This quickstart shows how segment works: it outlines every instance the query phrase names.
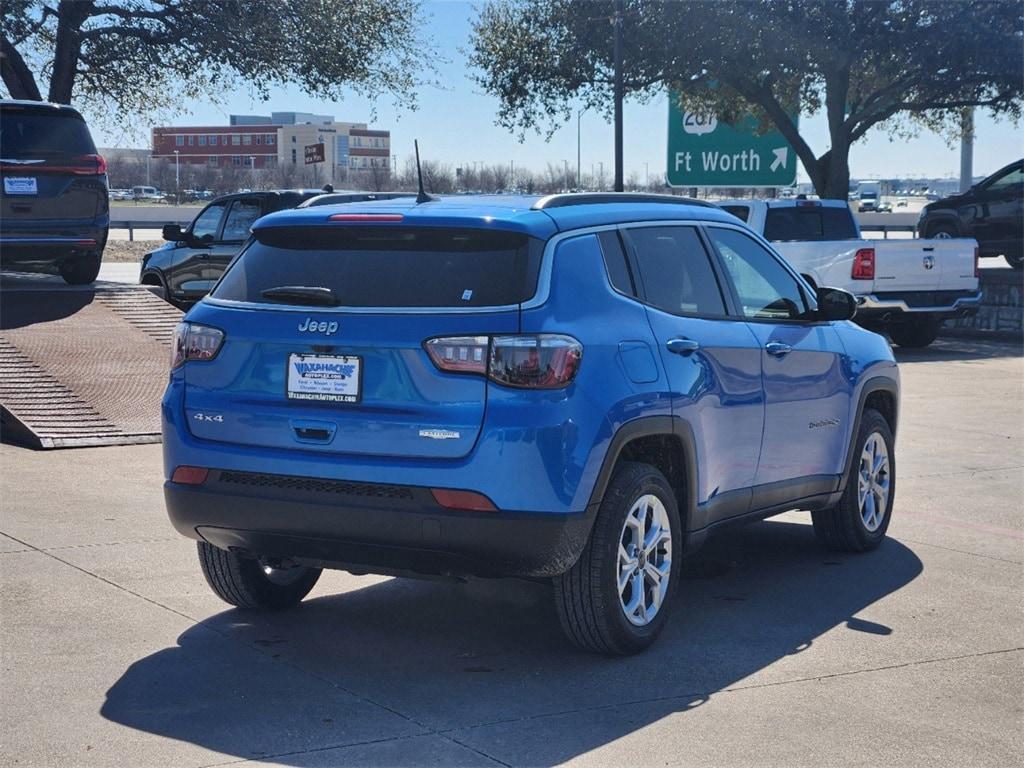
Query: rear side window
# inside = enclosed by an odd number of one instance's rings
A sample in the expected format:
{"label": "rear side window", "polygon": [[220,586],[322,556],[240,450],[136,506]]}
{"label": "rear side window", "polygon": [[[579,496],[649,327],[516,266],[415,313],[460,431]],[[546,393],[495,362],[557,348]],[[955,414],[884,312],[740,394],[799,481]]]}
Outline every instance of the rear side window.
{"label": "rear side window", "polygon": [[628,239],[634,249],[647,303],[672,314],[721,316],[726,314],[724,301],[707,253],[694,227],[646,227],[627,230]]}
{"label": "rear side window", "polygon": [[375,225],[260,229],[256,233],[256,240],[225,274],[213,292],[214,299],[276,304],[262,295],[268,289],[289,286],[328,288],[342,307],[480,307],[521,303],[535,294],[544,242],[519,233],[461,228],[393,227]]}
{"label": "rear side window", "polygon": [[635,289],[627,259],[618,234],[613,231],[605,231],[598,234],[604,259],[611,284],[618,291],[628,296],[636,296]]}
{"label": "rear side window", "polygon": [[226,241],[243,241],[248,237],[250,228],[255,221],[260,217],[262,208],[259,199],[248,200],[248,199],[233,201],[226,217],[221,240]]}
{"label": "rear side window", "polygon": [[52,156],[96,154],[96,149],[85,122],[75,115],[57,113],[41,114],[32,110],[0,109],[0,152],[4,158],[20,159]]}
{"label": "rear side window", "polygon": [[857,239],[858,235],[852,214],[848,207],[798,206],[792,207],[768,208],[764,230],[764,238],[770,241],[824,241]]}

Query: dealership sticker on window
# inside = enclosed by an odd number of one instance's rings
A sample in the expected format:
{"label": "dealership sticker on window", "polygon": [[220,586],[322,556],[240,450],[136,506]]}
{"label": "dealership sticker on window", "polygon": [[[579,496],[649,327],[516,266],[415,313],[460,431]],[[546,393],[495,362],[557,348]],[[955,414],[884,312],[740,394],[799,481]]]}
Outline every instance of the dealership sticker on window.
{"label": "dealership sticker on window", "polygon": [[38,195],[37,180],[35,177],[6,177],[4,180],[4,193],[11,195]]}
{"label": "dealership sticker on window", "polygon": [[361,358],[352,356],[336,356],[291,354],[288,361],[287,380],[287,398],[294,399],[329,401],[355,403],[359,401],[360,389]]}

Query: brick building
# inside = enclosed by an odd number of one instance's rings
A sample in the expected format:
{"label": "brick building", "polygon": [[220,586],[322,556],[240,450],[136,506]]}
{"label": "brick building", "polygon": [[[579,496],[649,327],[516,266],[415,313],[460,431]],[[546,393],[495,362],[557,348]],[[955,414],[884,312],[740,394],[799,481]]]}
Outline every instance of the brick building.
{"label": "brick building", "polygon": [[365,123],[340,122],[329,116],[290,112],[274,112],[271,116],[249,115],[231,115],[228,126],[187,126],[154,128],[152,134],[152,157],[174,161],[176,152],[179,163],[217,167],[232,165],[244,168],[264,169],[280,163],[305,166],[305,147],[317,143],[324,144],[324,161],[316,170],[323,173],[322,181],[342,180],[351,172],[368,171],[389,172],[391,167],[390,131],[369,129]]}

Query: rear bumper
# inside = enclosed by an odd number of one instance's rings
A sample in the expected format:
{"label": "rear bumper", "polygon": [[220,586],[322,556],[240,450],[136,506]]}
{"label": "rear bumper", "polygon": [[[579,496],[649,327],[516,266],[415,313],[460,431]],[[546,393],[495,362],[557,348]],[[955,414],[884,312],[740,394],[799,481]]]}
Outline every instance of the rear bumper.
{"label": "rear bumper", "polygon": [[0,227],[0,253],[5,264],[56,264],[66,258],[89,253],[102,252],[108,236],[107,218],[70,222],[66,221],[23,223],[19,222]]}
{"label": "rear bumper", "polygon": [[576,561],[588,537],[597,506],[576,515],[517,512],[476,512],[449,510],[437,505],[428,489],[412,486],[387,485],[213,470],[204,485],[194,486],[166,482],[164,488],[167,510],[173,526],[185,536],[206,541],[215,546],[256,555],[293,559],[301,563],[361,572],[461,576],[552,576],[568,570]]}
{"label": "rear bumper", "polygon": [[887,315],[931,315],[949,317],[961,317],[976,314],[982,299],[982,291],[953,291],[909,292],[905,294],[880,293],[858,297],[858,316],[869,317],[883,317]]}

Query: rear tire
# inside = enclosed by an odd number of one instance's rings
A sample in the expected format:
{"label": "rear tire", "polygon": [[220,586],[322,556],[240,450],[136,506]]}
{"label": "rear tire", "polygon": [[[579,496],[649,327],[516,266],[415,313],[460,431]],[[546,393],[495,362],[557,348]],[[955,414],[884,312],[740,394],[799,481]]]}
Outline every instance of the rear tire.
{"label": "rear tire", "polygon": [[934,318],[911,320],[890,325],[887,330],[892,340],[901,347],[914,348],[923,348],[931,344],[937,337],[941,324],[941,320]]}
{"label": "rear tire", "polygon": [[[873,409],[866,409],[863,414],[851,464],[847,486],[839,503],[833,508],[812,512],[813,529],[820,543],[830,550],[846,552],[865,552],[876,548],[883,540],[890,522],[896,487],[895,458],[891,428],[882,415]],[[886,488],[884,502],[879,503],[882,485]],[[882,456],[883,463],[877,467],[872,466]]]}
{"label": "rear tire", "polygon": [[[674,493],[662,473],[650,465],[630,462],[622,464],[616,471],[604,495],[589,539],[574,568],[554,579],[554,594],[561,625],[570,641],[584,650],[613,655],[629,655],[644,650],[655,640],[665,624],[678,582],[682,547],[682,527]],[[642,545],[634,551],[637,541]]]}
{"label": "rear tire", "polygon": [[92,253],[62,261],[59,267],[60,273],[65,282],[71,285],[87,285],[93,283],[96,279],[100,270],[101,260],[99,254]]}
{"label": "rear tire", "polygon": [[200,540],[197,545],[200,564],[204,577],[215,594],[227,603],[242,608],[261,610],[282,610],[295,606],[309,593],[321,574],[321,569],[302,566],[284,569],[268,568],[260,560],[242,557],[235,553],[222,550]]}

